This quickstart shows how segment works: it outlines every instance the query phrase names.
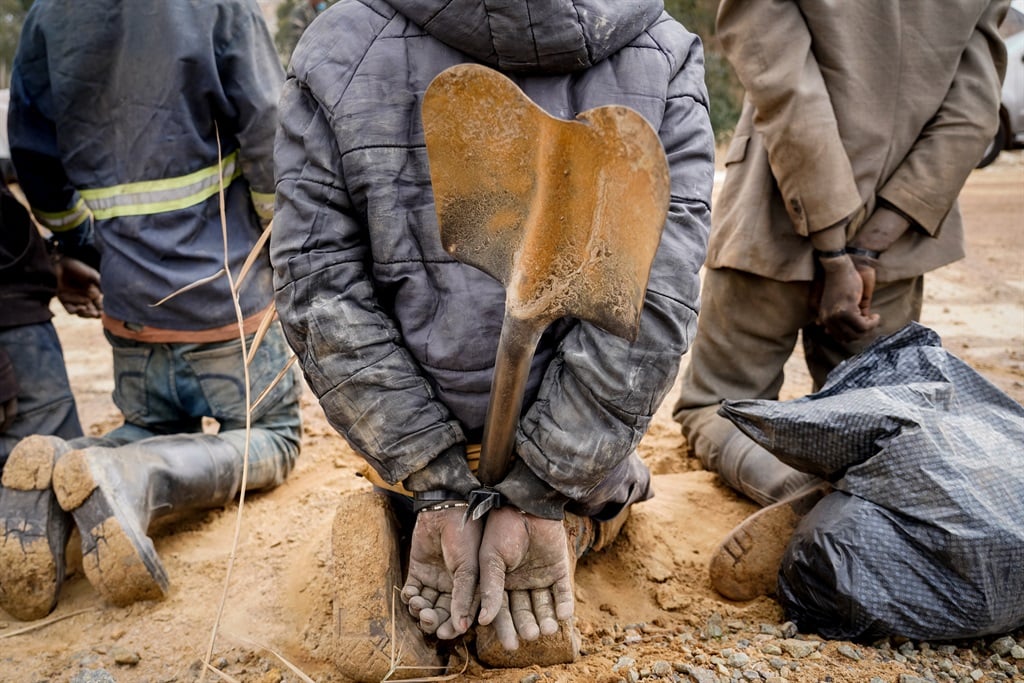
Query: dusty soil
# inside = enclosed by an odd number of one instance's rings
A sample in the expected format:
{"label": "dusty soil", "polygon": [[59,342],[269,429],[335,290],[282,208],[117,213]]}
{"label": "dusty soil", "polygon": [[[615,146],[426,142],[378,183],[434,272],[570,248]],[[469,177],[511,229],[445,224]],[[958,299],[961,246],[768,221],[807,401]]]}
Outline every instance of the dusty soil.
{"label": "dusty soil", "polygon": [[[104,605],[80,570],[65,584],[57,610],[46,620],[23,624],[0,611],[0,680],[13,682],[111,680],[126,682],[197,681],[205,653],[230,681],[342,680],[316,653],[329,650],[331,580],[330,532],[339,495],[368,485],[356,474],[361,462],[328,425],[309,393],[304,398],[305,430],[301,460],[291,479],[277,490],[160,530],[155,541],[173,586],[168,599],[119,608]],[[671,395],[640,448],[655,473],[655,499],[638,506],[615,545],[582,561],[577,572],[578,613],[585,655],[573,665],[498,672],[470,663],[457,680],[582,682],[627,680],[626,670],[613,671],[621,656],[633,657],[637,671],[650,670],[654,662],[684,663],[696,653],[727,656],[743,637],[749,641],[785,620],[779,606],[769,599],[732,604],[713,593],[705,571],[709,554],[732,527],[755,509],[684,457],[682,438],[670,417]],[[995,164],[971,175],[962,197],[969,242],[968,258],[928,277],[923,323],[937,330],[946,345],[1019,402],[1024,400],[1024,155],[1006,152]],[[86,431],[97,435],[119,424],[119,415],[111,402],[110,354],[96,322],[71,318],[61,312],[56,320]],[[856,662],[842,654],[844,643],[831,641],[786,676],[789,681],[896,681],[912,671],[900,662],[868,657]],[[791,362],[783,399],[802,395],[810,385],[797,357]],[[678,672],[676,680],[695,680]]]}

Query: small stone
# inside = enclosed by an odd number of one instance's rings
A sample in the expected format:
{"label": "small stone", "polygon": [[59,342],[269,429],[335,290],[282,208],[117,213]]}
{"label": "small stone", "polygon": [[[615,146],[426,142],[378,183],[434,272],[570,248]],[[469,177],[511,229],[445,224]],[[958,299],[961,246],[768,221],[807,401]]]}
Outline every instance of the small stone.
{"label": "small stone", "polygon": [[1018,645],[1014,645],[1009,651],[1008,655],[1012,658],[1016,660],[1024,660],[1024,646]]}
{"label": "small stone", "polygon": [[671,675],[673,668],[667,661],[661,660],[657,660],[652,665],[651,670],[653,674],[662,677]]}
{"label": "small stone", "polygon": [[717,675],[712,671],[707,669],[696,667],[690,667],[686,673],[694,679],[695,683],[719,683]]}
{"label": "small stone", "polygon": [[115,662],[120,665],[135,666],[140,662],[140,655],[136,652],[122,647],[116,646],[111,649],[111,654]]}
{"label": "small stone", "polygon": [[970,677],[975,681],[980,681],[984,676],[984,672],[980,669],[975,669],[970,672]]}
{"label": "small stone", "polygon": [[82,669],[70,678],[70,683],[116,683],[116,679],[107,671],[103,669]]}
{"label": "small stone", "polygon": [[791,638],[787,639],[780,641],[779,645],[787,654],[796,659],[804,658],[817,651],[821,642],[800,640]]}
{"label": "small stone", "polygon": [[532,673],[525,676],[520,679],[520,683],[538,683],[541,677],[540,673]]}
{"label": "small stone", "polygon": [[990,646],[990,650],[994,653],[1001,656],[1007,655],[1016,644],[1013,638],[1008,636],[1004,636],[994,641]]}
{"label": "small stone", "polygon": [[734,652],[728,656],[727,664],[730,668],[741,669],[749,664],[750,658],[748,655],[742,652]]}
{"label": "small stone", "polygon": [[782,649],[776,644],[767,644],[761,647],[761,652],[766,655],[772,655],[777,656],[782,654]]}
{"label": "small stone", "polygon": [[635,666],[635,660],[631,657],[625,656],[621,656],[612,668],[612,672],[617,672],[623,669],[627,669],[631,667]]}
{"label": "small stone", "polygon": [[931,683],[927,679],[921,678],[921,677],[909,674],[901,674],[899,679],[899,683]]}
{"label": "small stone", "polygon": [[793,638],[799,632],[797,626],[792,622],[786,622],[781,625],[780,630],[781,635],[785,638]]}
{"label": "small stone", "polygon": [[861,653],[851,646],[846,644],[843,644],[837,647],[837,651],[843,656],[855,661],[860,661],[862,658]]}
{"label": "small stone", "polygon": [[718,638],[722,637],[724,631],[722,617],[717,613],[713,613],[708,619],[706,623],[706,633],[708,638]]}

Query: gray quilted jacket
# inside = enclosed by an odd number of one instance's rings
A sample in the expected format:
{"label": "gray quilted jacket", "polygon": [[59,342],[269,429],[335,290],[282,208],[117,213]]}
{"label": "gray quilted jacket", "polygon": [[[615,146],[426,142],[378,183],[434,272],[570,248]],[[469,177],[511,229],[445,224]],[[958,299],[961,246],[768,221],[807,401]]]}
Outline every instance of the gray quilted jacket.
{"label": "gray quilted jacket", "polygon": [[277,192],[271,247],[278,310],[289,340],[330,422],[387,482],[404,482],[410,490],[445,489],[463,494],[477,485],[465,463],[464,446],[481,438],[504,303],[503,286],[480,271],[453,260],[440,245],[420,116],[423,92],[434,76],[455,63],[478,62],[505,72],[548,113],[566,119],[593,107],[615,103],[637,109],[660,134],[670,165],[672,204],[650,280],[638,340],[632,344],[575,319],[556,322],[541,340],[534,361],[516,437],[516,465],[499,488],[517,507],[555,519],[567,504],[583,502],[633,452],[674,379],[695,330],[699,284],[709,228],[713,149],[700,41],[664,12],[661,0],[539,0],[491,5],[477,0],[350,0],[332,6],[311,25],[296,48],[282,98],[275,154]]}

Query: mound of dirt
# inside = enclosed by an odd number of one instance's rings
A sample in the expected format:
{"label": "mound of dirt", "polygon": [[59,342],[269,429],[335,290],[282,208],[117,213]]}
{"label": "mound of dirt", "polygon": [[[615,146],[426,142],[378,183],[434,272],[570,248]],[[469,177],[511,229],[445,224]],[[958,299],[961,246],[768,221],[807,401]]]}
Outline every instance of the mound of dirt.
{"label": "mound of dirt", "polygon": [[[331,662],[337,651],[331,534],[340,495],[369,486],[359,474],[361,461],[327,423],[310,393],[302,397],[305,422],[301,458],[289,482],[275,490],[157,530],[154,541],[171,580],[168,598],[119,608],[103,603],[74,562],[56,610],[48,619],[24,624],[0,611],[0,680],[16,683],[115,680],[121,683],[165,683],[198,680],[206,654],[227,680],[262,683],[308,680],[344,681]],[[490,671],[473,662],[454,661],[462,680],[583,683],[640,679],[696,681],[735,680],[754,659],[775,663],[759,677],[793,681],[920,680],[924,644],[870,647],[795,635],[775,601],[763,598],[746,603],[731,603],[714,593],[706,576],[709,555],[733,526],[756,509],[686,457],[683,440],[670,416],[673,392],[662,407],[640,449],[654,473],[655,498],[637,506],[619,538],[608,548],[583,559],[577,569],[578,624],[583,636],[583,656],[573,665]],[[1017,151],[972,174],[961,198],[969,242],[967,259],[928,276],[923,323],[939,331],[945,345],[1018,401],[1024,399],[1024,259],[1020,228],[1024,209],[1024,157]],[[112,389],[109,351],[97,321],[74,319],[60,312],[56,319],[84,426],[90,434],[103,434],[121,421],[109,397]],[[952,647],[942,653],[952,673],[997,671],[989,656]],[[788,364],[783,399],[802,395],[810,385],[797,356]]]}

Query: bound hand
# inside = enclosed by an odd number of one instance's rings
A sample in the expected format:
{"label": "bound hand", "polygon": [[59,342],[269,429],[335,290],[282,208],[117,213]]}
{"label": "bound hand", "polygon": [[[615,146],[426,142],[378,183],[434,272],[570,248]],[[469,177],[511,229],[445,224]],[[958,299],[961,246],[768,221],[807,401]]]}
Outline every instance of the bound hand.
{"label": "bound hand", "polygon": [[100,275],[95,269],[81,261],[65,256],[56,265],[58,284],[57,296],[67,311],[74,315],[87,318],[100,318],[102,311],[102,295],[100,287]]}
{"label": "bound hand", "polygon": [[466,632],[472,623],[478,602],[476,591],[478,571],[478,555],[483,529],[482,520],[463,520],[465,506],[436,510],[426,509],[418,513],[411,541],[408,576],[400,597],[413,616],[418,619],[421,630],[442,639],[451,639]]}
{"label": "bound hand", "polygon": [[552,635],[558,631],[558,622],[570,619],[574,612],[574,599],[566,532],[562,521],[544,519],[524,513],[512,506],[489,511],[480,548],[480,581],[481,607],[478,620],[483,625],[493,624],[498,639],[507,650],[516,650],[520,640],[532,641],[543,635]]}
{"label": "bound hand", "polygon": [[[872,268],[866,279],[848,256],[842,256],[835,258],[821,258],[820,262],[825,273],[821,300],[819,304],[817,322],[823,326],[830,335],[843,342],[855,341],[862,338],[878,327],[880,320],[879,315],[870,313],[870,299],[874,285],[874,272]],[[866,286],[869,278],[870,285]]]}

